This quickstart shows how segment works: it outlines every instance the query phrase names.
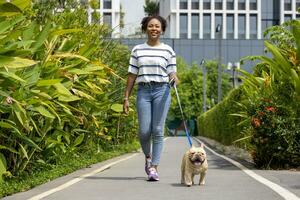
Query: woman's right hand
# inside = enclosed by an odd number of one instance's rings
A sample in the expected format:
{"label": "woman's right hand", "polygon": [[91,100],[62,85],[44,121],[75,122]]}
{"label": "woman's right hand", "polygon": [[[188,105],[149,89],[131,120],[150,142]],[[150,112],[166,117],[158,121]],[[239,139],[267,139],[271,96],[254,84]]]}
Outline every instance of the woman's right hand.
{"label": "woman's right hand", "polygon": [[125,99],[123,105],[123,111],[127,116],[129,113],[129,103],[128,99]]}

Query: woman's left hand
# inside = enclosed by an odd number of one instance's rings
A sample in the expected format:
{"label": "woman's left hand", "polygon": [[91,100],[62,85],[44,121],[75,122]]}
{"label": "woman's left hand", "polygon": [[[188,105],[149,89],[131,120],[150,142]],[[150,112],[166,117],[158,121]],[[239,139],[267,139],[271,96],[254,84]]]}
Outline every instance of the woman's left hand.
{"label": "woman's left hand", "polygon": [[177,73],[172,73],[169,77],[170,80],[174,79],[176,85],[178,85],[180,82],[176,74]]}

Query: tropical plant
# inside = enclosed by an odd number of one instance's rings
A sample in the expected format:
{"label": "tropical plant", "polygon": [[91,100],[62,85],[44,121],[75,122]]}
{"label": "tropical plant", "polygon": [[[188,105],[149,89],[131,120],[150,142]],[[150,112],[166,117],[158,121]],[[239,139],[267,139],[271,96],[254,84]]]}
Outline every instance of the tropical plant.
{"label": "tropical plant", "polygon": [[27,169],[30,163],[56,163],[62,153],[74,152],[93,146],[98,145],[100,151],[118,144],[135,140],[135,119],[132,114],[126,118],[121,114],[120,104],[116,104],[121,98],[123,80],[121,76],[127,71],[121,68],[126,65],[129,54],[128,49],[114,42],[102,39],[111,31],[105,26],[99,25],[88,25],[87,20],[83,20],[86,12],[83,8],[73,11],[67,9],[63,12],[52,15],[45,14],[43,19],[36,19],[40,14],[38,7],[28,8],[31,4],[29,0],[23,1],[16,0],[9,2],[0,2],[0,7],[6,11],[1,13],[0,32],[0,102],[0,158],[0,177],[5,173],[11,172],[15,175]]}
{"label": "tropical plant", "polygon": [[158,15],[159,13],[159,3],[156,2],[151,0],[145,0],[144,12],[149,16],[152,15]]}
{"label": "tropical plant", "polygon": [[254,146],[253,153],[254,160],[259,167],[275,167],[297,166],[300,162],[300,138],[299,133],[300,111],[299,107],[300,93],[300,64],[300,53],[299,49],[300,45],[300,20],[293,20],[282,25],[270,28],[267,32],[270,36],[270,41],[265,41],[266,50],[272,54],[273,58],[265,56],[250,56],[245,59],[259,59],[261,62],[256,66],[254,75],[244,72],[244,86],[247,96],[244,102],[240,103],[242,111],[237,115],[245,118],[245,122],[249,122],[248,135],[251,141]]}

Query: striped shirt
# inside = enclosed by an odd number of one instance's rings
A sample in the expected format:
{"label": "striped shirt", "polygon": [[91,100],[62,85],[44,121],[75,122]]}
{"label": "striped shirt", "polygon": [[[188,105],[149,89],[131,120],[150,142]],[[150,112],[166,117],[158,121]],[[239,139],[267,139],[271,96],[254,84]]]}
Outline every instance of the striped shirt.
{"label": "striped shirt", "polygon": [[129,64],[128,72],[137,75],[136,83],[153,81],[156,82],[169,82],[169,74],[176,72],[176,56],[174,51],[169,45],[162,43],[157,46],[149,46],[146,42],[135,46],[132,50],[130,59]]}

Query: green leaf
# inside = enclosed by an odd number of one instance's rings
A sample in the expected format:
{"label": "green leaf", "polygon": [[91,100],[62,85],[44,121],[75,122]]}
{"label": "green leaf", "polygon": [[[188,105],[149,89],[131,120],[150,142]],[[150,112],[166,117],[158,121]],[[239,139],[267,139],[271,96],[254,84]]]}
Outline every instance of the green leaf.
{"label": "green leaf", "polygon": [[22,10],[23,10],[28,7],[31,6],[31,0],[11,0],[11,3],[15,5]]}
{"label": "green leaf", "polygon": [[56,117],[50,113],[44,106],[39,106],[33,109],[37,111],[40,113],[40,114],[46,117],[53,119]]}
{"label": "green leaf", "polygon": [[39,90],[31,90],[31,92],[39,96],[50,100],[51,99],[53,99],[50,95],[44,92],[40,92]]}
{"label": "green leaf", "polygon": [[60,30],[56,30],[51,33],[52,36],[58,36],[67,34],[72,33],[83,32],[83,30],[81,29],[64,29]]}
{"label": "green leaf", "polygon": [[7,2],[7,3],[0,4],[0,16],[3,16],[8,17],[16,15],[21,13],[22,11],[19,7],[11,3]]}
{"label": "green leaf", "polygon": [[110,84],[112,83],[108,80],[101,78],[96,79],[98,80],[100,84]]}
{"label": "green leaf", "polygon": [[22,116],[21,117],[21,112],[19,110],[15,109],[14,110],[13,112],[15,113],[15,114],[17,118],[21,124],[23,127],[25,123]]}
{"label": "green leaf", "polygon": [[36,41],[34,44],[33,42],[32,49],[35,51],[40,47],[43,45],[49,34],[49,32],[52,26],[51,22],[49,21],[43,29],[39,34],[36,39]]}
{"label": "green leaf", "polygon": [[28,160],[29,159],[28,154],[26,150],[20,142],[19,144],[21,151],[22,152],[24,157]]}
{"label": "green leaf", "polygon": [[58,100],[65,102],[70,102],[79,100],[82,99],[78,97],[73,95],[71,96],[60,95],[58,98]]}
{"label": "green leaf", "polygon": [[25,136],[21,135],[19,137],[25,141],[23,142],[25,142],[29,145],[35,148],[40,151],[42,151],[42,149],[34,142],[29,138]]}
{"label": "green leaf", "polygon": [[10,129],[10,128],[14,128],[15,127],[11,124],[3,121],[0,121],[0,127]]}
{"label": "green leaf", "polygon": [[13,150],[13,148],[1,145],[0,144],[0,149],[7,150],[13,153],[19,154],[18,153],[14,148]]}
{"label": "green leaf", "polygon": [[295,20],[293,25],[292,28],[292,32],[295,39],[295,40],[297,47],[297,58],[300,59],[300,24],[299,20]]}
{"label": "green leaf", "polygon": [[84,134],[79,135],[75,140],[74,145],[74,146],[78,146],[79,145],[83,142],[84,136]]}
{"label": "green leaf", "polygon": [[0,182],[4,181],[3,180],[3,179],[2,175],[6,172],[6,161],[5,157],[1,152],[0,154]]}
{"label": "green leaf", "polygon": [[59,83],[63,80],[61,79],[49,79],[47,80],[40,80],[37,82],[37,86],[51,86],[55,84]]}
{"label": "green leaf", "polygon": [[37,64],[37,62],[33,60],[29,59],[28,59],[17,57],[0,56],[0,69],[1,67],[14,68],[12,69],[22,68],[30,66]]}
{"label": "green leaf", "polygon": [[76,89],[72,89],[73,92],[80,97],[83,97],[90,100],[95,100],[94,97],[91,96],[81,91]]}
{"label": "green leaf", "polygon": [[121,104],[113,104],[111,107],[112,110],[119,113],[123,112],[123,105]]}
{"label": "green leaf", "polygon": [[60,83],[55,83],[57,84],[52,85],[57,89],[58,93],[66,96],[72,96],[72,94],[64,85]]}
{"label": "green leaf", "polygon": [[93,92],[97,94],[102,93],[103,90],[98,86],[97,85],[87,81],[84,81],[89,88],[93,90],[90,92]]}
{"label": "green leaf", "polygon": [[88,74],[92,74],[92,72],[83,70],[81,69],[72,69],[67,72],[69,72],[73,74],[81,75]]}
{"label": "green leaf", "polygon": [[0,34],[1,34],[7,30],[11,29],[14,25],[25,19],[25,17],[23,16],[18,16],[16,17],[11,20],[6,20],[0,23]]}
{"label": "green leaf", "polygon": [[78,58],[84,61],[89,62],[90,60],[83,56],[71,53],[61,53],[57,54],[51,55],[52,58]]}
{"label": "green leaf", "polygon": [[27,82],[15,74],[10,72],[0,72],[0,74],[1,74],[5,77],[9,78],[22,82]]}
{"label": "green leaf", "polygon": [[[280,67],[281,70],[288,75],[291,67],[290,61],[289,63],[286,58],[281,54],[279,50],[276,46],[272,44],[267,41],[264,42],[264,43],[267,49],[272,53],[274,58],[277,62],[277,66]],[[269,67],[276,67],[276,65],[272,65]]]}

